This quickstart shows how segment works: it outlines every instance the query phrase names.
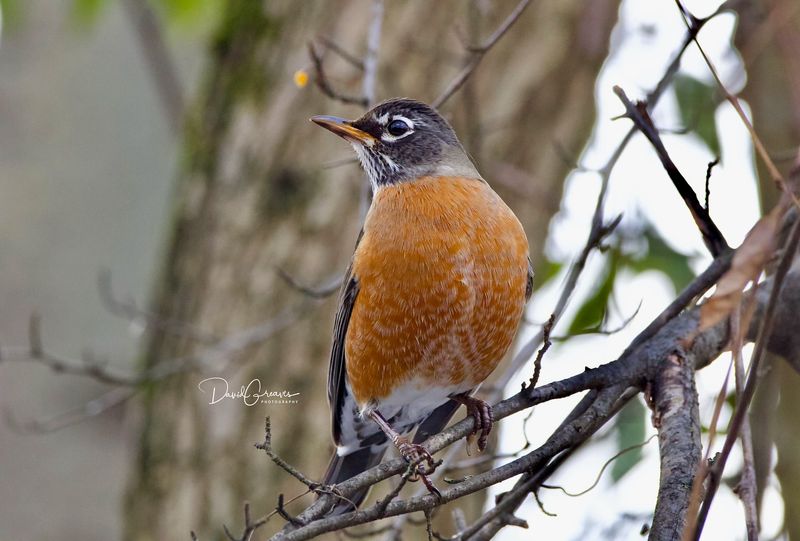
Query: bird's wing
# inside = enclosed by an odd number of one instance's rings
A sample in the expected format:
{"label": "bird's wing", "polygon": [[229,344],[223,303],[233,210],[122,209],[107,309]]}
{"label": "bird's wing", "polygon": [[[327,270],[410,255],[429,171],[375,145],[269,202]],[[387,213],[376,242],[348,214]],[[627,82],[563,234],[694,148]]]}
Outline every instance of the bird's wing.
{"label": "bird's wing", "polygon": [[531,261],[530,256],[527,259],[528,266],[526,286],[526,293],[525,295],[526,301],[530,299],[533,291],[533,284],[534,274]]}
{"label": "bird's wing", "polygon": [[[328,381],[328,399],[331,409],[333,438],[336,444],[340,443],[343,410],[345,405],[345,396],[347,392],[345,377],[346,377],[345,354],[345,339],[350,319],[359,289],[358,278],[352,274],[352,261],[346,272],[341,290],[334,324],[333,341],[329,366]],[[359,234],[356,244],[356,248],[363,234],[363,230]]]}

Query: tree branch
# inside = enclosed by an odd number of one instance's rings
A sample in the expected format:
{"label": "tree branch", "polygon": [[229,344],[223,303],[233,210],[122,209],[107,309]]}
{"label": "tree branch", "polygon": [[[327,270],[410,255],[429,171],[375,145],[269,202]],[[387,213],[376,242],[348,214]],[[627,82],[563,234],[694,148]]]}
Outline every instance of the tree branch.
{"label": "tree branch", "polygon": [[[564,282],[561,293],[552,312],[555,316],[555,325],[559,321],[576,287],[578,280],[584,269],[589,256],[613,229],[614,221],[607,223],[604,214],[604,205],[612,171],[638,128],[632,126],[617,146],[607,162],[599,171],[601,186],[592,217],[591,228],[585,244],[580,254],[571,265]],[[680,67],[681,60],[687,48],[705,24],[723,11],[724,4],[713,13],[704,19],[697,19],[688,27],[682,43],[658,83],[647,95],[648,107],[654,107]],[[522,346],[511,362],[508,370],[499,378],[495,385],[496,392],[493,396],[495,400],[499,399],[501,392],[527,361],[533,356],[543,340],[543,330],[541,330]],[[715,280],[701,290],[691,295],[682,295],[655,321],[648,328],[647,332],[641,334],[636,340],[643,340],[652,336],[656,330],[686,307],[694,297],[704,292]],[[730,264],[730,259],[722,259],[717,264],[723,274]],[[707,282],[695,280],[693,284],[703,284]]]}
{"label": "tree branch", "polygon": [[365,96],[354,96],[342,93],[336,90],[329,82],[323,66],[322,58],[320,54],[313,43],[309,42],[308,46],[309,56],[311,58],[315,74],[314,81],[321,92],[330,98],[341,102],[345,104],[353,104],[365,107],[369,105],[369,102]]}
{"label": "tree branch", "polygon": [[477,47],[473,47],[469,49],[470,56],[465,65],[462,69],[448,85],[432,105],[436,108],[440,107],[459,90],[476,69],[485,55],[508,31],[519,19],[525,10],[530,4],[532,0],[521,0],[508,16],[483,44]]}
{"label": "tree branch", "polygon": [[623,103],[626,109],[626,116],[632,120],[637,127],[653,146],[663,166],[677,190],[689,209],[702,235],[704,242],[713,256],[717,256],[730,249],[721,232],[711,218],[706,208],[700,203],[691,187],[667,153],[659,134],[648,113],[646,103],[640,102],[634,105],[619,86],[614,86],[614,91]]}
{"label": "tree branch", "polygon": [[384,5],[383,0],[372,0],[372,20],[369,27],[367,38],[367,51],[363,63],[364,69],[364,73],[362,81],[362,93],[368,105],[375,103],[378,59],[378,55],[384,10]]}
{"label": "tree branch", "polygon": [[[759,323],[757,336],[749,370],[749,374],[740,400],[736,406],[720,456],[714,465],[714,469],[720,475],[711,475],[708,489],[699,514],[692,538],[699,540],[706,519],[718,487],[720,478],[734,444],[739,435],[743,421],[746,415],[756,387],[759,376],[759,367],[771,339],[776,320],[776,315],[779,310],[781,291],[784,281],[788,275],[800,243],[800,218],[794,224],[792,231],[786,242],[781,259],[772,281],[769,295]],[[786,321],[794,321],[794,315],[786,314]]]}
{"label": "tree branch", "polygon": [[[655,380],[663,369],[664,359],[676,354],[690,361],[688,367],[701,368],[718,356],[728,343],[729,331],[727,323],[722,322],[697,335],[699,308],[694,308],[668,322],[653,336],[633,351],[625,354],[617,360],[574,376],[533,389],[528,388],[493,407],[497,421],[539,403],[571,395],[587,389],[604,389],[621,386],[623,390],[631,386],[642,387],[646,381]],[[272,539],[278,541],[309,539],[315,535],[375,520],[379,518],[428,509],[482,489],[519,474],[546,466],[549,460],[578,442],[595,422],[605,423],[610,417],[607,408],[591,407],[569,424],[554,432],[543,446],[520,458],[487,472],[475,476],[442,491],[441,502],[429,494],[393,502],[387,506],[384,514],[378,516],[374,507],[332,517],[324,516],[334,501],[330,495],[323,496],[297,517],[305,526],[288,525]],[[336,486],[344,497],[363,487],[369,486],[404,471],[407,466],[404,460],[398,459],[379,465]],[[438,451],[467,435],[472,430],[473,418],[467,418],[428,440],[426,447],[432,452]],[[800,288],[800,272],[792,274],[791,289]],[[800,309],[800,306],[781,306],[781,312]],[[760,305],[764,303],[763,296],[756,296]]]}
{"label": "tree branch", "polygon": [[649,537],[649,541],[679,541],[686,521],[693,479],[701,456],[700,427],[697,394],[694,381],[695,359],[675,353],[667,357],[653,382],[654,414],[655,424],[658,430],[661,468],[659,488],[654,517]]}

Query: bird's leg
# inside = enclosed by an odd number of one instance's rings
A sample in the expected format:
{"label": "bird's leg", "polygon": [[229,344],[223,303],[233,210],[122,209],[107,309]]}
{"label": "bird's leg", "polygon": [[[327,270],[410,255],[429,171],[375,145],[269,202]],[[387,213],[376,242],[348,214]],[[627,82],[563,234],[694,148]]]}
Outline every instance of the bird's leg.
{"label": "bird's leg", "polygon": [[493,415],[491,406],[487,402],[471,396],[467,393],[460,394],[451,396],[452,399],[466,406],[468,415],[472,416],[474,420],[474,427],[471,436],[474,436],[480,433],[477,444],[480,453],[486,448],[488,437],[492,429],[493,423]]}
{"label": "bird's leg", "polygon": [[[411,443],[408,438],[399,434],[377,410],[371,410],[368,415],[381,429],[393,443],[406,461],[410,464],[416,464],[416,469],[414,473],[420,478],[431,493],[440,496],[440,493],[427,477],[434,471],[437,465],[429,451],[423,446],[419,444]],[[413,481],[417,480],[416,477],[411,479]]]}

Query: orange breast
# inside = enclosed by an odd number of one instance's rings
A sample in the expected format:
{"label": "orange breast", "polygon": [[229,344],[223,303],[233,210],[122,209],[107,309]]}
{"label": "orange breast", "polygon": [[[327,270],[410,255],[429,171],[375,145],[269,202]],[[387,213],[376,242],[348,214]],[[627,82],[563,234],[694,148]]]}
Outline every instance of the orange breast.
{"label": "orange breast", "polygon": [[366,219],[363,236],[354,255],[353,272],[360,286],[345,340],[346,368],[354,398],[361,405],[387,397],[396,388],[416,378],[466,390],[480,383],[492,372],[511,344],[523,312],[526,288],[528,244],[521,225],[512,212],[487,184],[477,180],[446,177],[438,177],[384,187],[378,191]]}

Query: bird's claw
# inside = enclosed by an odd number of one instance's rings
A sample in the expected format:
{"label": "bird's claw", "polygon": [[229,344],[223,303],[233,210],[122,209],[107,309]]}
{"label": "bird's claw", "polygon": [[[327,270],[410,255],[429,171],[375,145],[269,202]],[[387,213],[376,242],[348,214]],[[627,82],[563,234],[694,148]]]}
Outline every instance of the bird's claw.
{"label": "bird's claw", "polygon": [[477,445],[479,452],[484,452],[488,442],[488,437],[492,429],[494,420],[491,406],[487,403],[481,400],[471,397],[463,397],[459,400],[467,407],[468,413],[474,420],[474,427],[467,439],[467,450],[470,455],[469,450],[476,436],[477,436]]}
{"label": "bird's claw", "polygon": [[413,467],[413,471],[407,480],[414,482],[421,480],[429,492],[440,498],[441,494],[428,477],[434,472],[439,463],[435,461],[429,451],[422,445],[408,442],[405,438],[398,438],[395,442],[396,447],[405,460]]}
{"label": "bird's claw", "polygon": [[397,440],[396,445],[403,458],[410,464],[416,464],[415,474],[430,475],[435,469],[437,465],[429,451],[423,445],[411,443],[403,438]]}

